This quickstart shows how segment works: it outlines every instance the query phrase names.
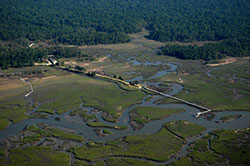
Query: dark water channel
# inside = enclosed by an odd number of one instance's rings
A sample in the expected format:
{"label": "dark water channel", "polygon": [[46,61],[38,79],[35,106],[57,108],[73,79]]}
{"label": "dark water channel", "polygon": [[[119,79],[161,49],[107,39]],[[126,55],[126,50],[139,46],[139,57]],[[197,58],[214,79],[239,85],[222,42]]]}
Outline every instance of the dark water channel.
{"label": "dark water channel", "polygon": [[[100,136],[97,136],[92,127],[87,126],[81,118],[76,116],[73,117],[68,114],[73,110],[70,110],[63,114],[48,114],[48,118],[34,118],[28,119],[18,123],[10,125],[9,127],[1,131],[0,132],[0,139],[4,139],[10,136],[15,135],[19,132],[23,130],[26,126],[34,124],[41,123],[58,126],[75,130],[77,134],[83,135],[86,141],[84,143],[91,141],[105,142],[106,141],[112,140],[126,136],[144,134],[151,134],[155,133],[161,129],[162,125],[168,122],[176,120],[186,120],[198,124],[198,125],[206,127],[207,130],[202,133],[202,137],[210,131],[220,129],[240,129],[249,127],[250,123],[250,112],[230,111],[216,112],[214,113],[215,117],[211,120],[207,120],[202,117],[198,118],[198,119],[194,117],[194,113],[199,112],[200,110],[191,106],[184,104],[162,104],[160,105],[154,104],[155,101],[161,99],[161,96],[155,96],[147,95],[140,104],[136,104],[128,108],[122,115],[119,122],[115,123],[110,123],[102,119],[102,112],[97,112],[94,108],[81,106],[82,108],[87,109],[90,114],[95,114],[99,121],[107,124],[116,125],[124,125],[128,126],[128,130],[119,130],[109,129],[113,134],[104,137]],[[134,131],[129,122],[130,121],[129,112],[133,109],[139,106],[146,106],[154,108],[181,108],[185,110],[185,112],[173,115],[161,120],[152,121],[144,125],[143,129],[136,131]],[[153,79],[162,76],[164,76],[171,72],[175,72],[179,64],[173,63],[165,63],[157,62],[153,63],[147,62],[142,63],[137,61],[133,59],[131,62],[135,65],[168,65],[170,68],[166,70],[160,71],[151,77],[147,78],[139,77],[132,79],[133,81],[137,80],[140,81]],[[166,162],[155,162],[158,164],[166,164],[174,161],[183,156],[187,155],[187,149],[189,144],[194,141],[201,138],[201,136],[189,138],[187,142],[182,148],[178,156],[170,159]],[[225,123],[217,123],[221,117],[235,114],[241,114],[242,116],[238,119]],[[171,95],[175,95],[183,89],[182,85],[175,83],[171,83],[171,91],[168,93]],[[147,83],[155,86],[159,86],[160,82],[149,82]],[[32,95],[27,99],[32,101]],[[56,118],[60,118],[60,121],[55,120]],[[32,111],[34,111],[38,108],[36,108]],[[150,98],[150,100],[146,99]]]}

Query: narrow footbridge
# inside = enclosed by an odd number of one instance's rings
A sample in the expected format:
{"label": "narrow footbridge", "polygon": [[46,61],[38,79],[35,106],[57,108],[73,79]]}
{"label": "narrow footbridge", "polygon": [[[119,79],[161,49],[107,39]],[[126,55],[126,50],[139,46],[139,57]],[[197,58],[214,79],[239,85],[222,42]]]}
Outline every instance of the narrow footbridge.
{"label": "narrow footbridge", "polygon": [[27,81],[22,78],[20,78],[20,80],[25,82],[29,84],[31,91],[24,96],[27,97],[31,94],[33,93],[33,88],[31,83]]}
{"label": "narrow footbridge", "polygon": [[163,96],[173,99],[177,101],[179,101],[188,105],[204,110],[205,111],[197,112],[195,115],[196,119],[197,118],[201,115],[209,112],[212,111],[211,109],[198,105],[194,103],[189,102],[179,98],[163,93],[156,90],[151,89],[144,85],[142,87],[147,90],[158,94],[162,96]]}
{"label": "narrow footbridge", "polygon": [[[205,111],[197,112],[195,115],[196,119],[197,118],[201,115],[207,113],[211,111],[211,109],[195,104],[184,100],[167,94],[148,88],[146,85],[139,84],[135,84],[137,85],[132,85],[138,87],[139,89],[143,88],[147,90],[158,94],[163,96],[171,98],[177,101],[179,101],[186,104],[200,109]],[[129,83],[127,82],[116,78],[112,78],[112,77],[100,74],[95,74],[96,77],[102,78],[122,83],[128,86],[133,86]],[[82,73],[83,74],[87,74],[87,72],[83,72],[76,69],[69,69],[63,66],[61,66],[58,68],[72,72]],[[30,93],[34,92],[33,91],[31,84],[30,84],[32,91]],[[27,96],[29,95],[31,94],[27,94]]]}

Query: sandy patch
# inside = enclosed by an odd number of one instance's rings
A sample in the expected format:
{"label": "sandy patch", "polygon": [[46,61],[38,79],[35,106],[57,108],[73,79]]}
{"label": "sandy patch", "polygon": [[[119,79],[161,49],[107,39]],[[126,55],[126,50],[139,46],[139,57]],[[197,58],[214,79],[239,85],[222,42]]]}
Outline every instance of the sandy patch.
{"label": "sandy patch", "polygon": [[88,66],[92,64],[101,63],[109,59],[108,57],[101,57],[103,58],[98,58],[97,60],[90,62],[80,62],[72,61],[64,62],[65,65],[69,65],[73,67],[75,67],[77,65],[83,67],[84,67]]}
{"label": "sandy patch", "polygon": [[103,67],[98,67],[100,68],[92,68],[87,70],[87,72],[93,72],[98,73],[104,75],[105,75],[104,70],[103,72]]}
{"label": "sandy patch", "polygon": [[228,59],[224,59],[219,62],[221,63],[213,64],[208,64],[208,66],[214,66],[212,67],[216,66],[219,66],[229,64],[234,62],[238,60],[235,58],[230,58]]}
{"label": "sandy patch", "polygon": [[100,58],[95,62],[93,63],[100,63],[105,61],[109,58],[107,57],[104,57]]}
{"label": "sandy patch", "polygon": [[49,76],[47,77],[43,77],[42,79],[44,80],[54,78],[57,76]]}
{"label": "sandy patch", "polygon": [[238,60],[245,60],[250,59],[250,57],[246,57],[242,58],[229,58],[220,60],[220,63],[212,64],[206,64],[209,66],[216,67],[214,66],[219,66],[223,65],[230,64]]}

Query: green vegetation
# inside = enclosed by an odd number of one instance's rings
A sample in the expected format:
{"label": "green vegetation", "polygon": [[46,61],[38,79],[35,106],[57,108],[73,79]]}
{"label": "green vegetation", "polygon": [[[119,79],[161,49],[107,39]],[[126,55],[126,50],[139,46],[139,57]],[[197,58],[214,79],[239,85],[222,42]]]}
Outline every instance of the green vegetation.
{"label": "green vegetation", "polygon": [[170,164],[172,166],[191,166],[191,162],[190,159],[186,158],[182,158]]}
{"label": "green vegetation", "polygon": [[32,126],[28,126],[26,129],[36,133],[38,133],[42,135],[46,135],[47,133],[39,127],[35,125],[30,125]]}
{"label": "green vegetation", "polygon": [[121,155],[122,156],[131,156],[148,158],[161,161],[167,160],[169,156],[177,152],[181,145],[183,140],[176,138],[165,129],[162,129],[160,132],[152,135],[129,136],[124,138],[122,142],[118,140],[105,143],[107,145],[97,144],[74,148],[74,152],[78,158],[90,160],[95,161],[104,157],[109,156]]}
{"label": "green vegetation", "polygon": [[89,114],[88,115],[87,110],[83,110],[80,108],[78,109],[77,109],[73,111],[70,112],[71,117],[72,116],[76,116],[77,115],[81,117],[84,117],[82,118],[86,121],[93,120],[97,119],[95,115],[91,114]]}
{"label": "green vegetation", "polygon": [[[16,166],[21,166],[32,165],[41,166],[45,165],[52,166],[68,166],[70,162],[70,158],[68,154],[67,153],[57,152],[53,150],[49,147],[41,147],[33,146],[31,147],[26,148],[20,149],[22,148],[17,148],[9,149],[10,152],[8,156],[9,164],[7,165]],[[0,160],[3,163],[0,163],[2,165],[4,165],[4,163]]]}
{"label": "green vegetation", "polygon": [[61,139],[73,140],[74,141],[83,142],[84,140],[85,139],[81,136],[76,134],[71,134],[67,132],[65,132],[61,130],[54,128],[47,128],[48,131],[52,136],[57,137]]}
{"label": "green vegetation", "polygon": [[[91,106],[108,113],[109,116],[103,117],[111,121],[117,120],[123,111],[129,106],[136,103],[140,100],[146,95],[141,92],[137,91],[127,91],[119,89],[112,83],[87,77],[76,75],[71,75],[66,77],[53,80],[48,80],[42,84],[36,83],[33,85],[36,90],[34,93],[34,99],[42,103],[40,108],[55,109],[57,113],[62,113],[70,109],[78,107],[82,102],[83,97],[86,106]],[[52,91],[54,93],[47,93]],[[72,89],[72,85],[74,85]]]}
{"label": "green vegetation", "polygon": [[204,152],[194,151],[189,154],[187,155],[193,158],[195,160],[196,160],[201,163],[208,163],[209,165],[213,165],[216,160],[217,160],[217,156],[216,156],[211,152]]}
{"label": "green vegetation", "polygon": [[117,126],[109,125],[104,123],[98,122],[91,122],[86,124],[91,127],[99,127],[110,128],[119,130],[123,130],[127,129],[127,126]]}
{"label": "green vegetation", "polygon": [[62,70],[58,70],[54,68],[47,66],[25,66],[27,67],[17,68],[11,68],[4,70],[3,71],[3,77],[5,77],[9,74],[11,76],[31,77],[32,76],[41,77],[58,76],[65,76],[70,74],[71,73]]}
{"label": "green vegetation", "polygon": [[[27,43],[27,39],[34,41],[39,40],[52,39],[54,43],[58,42],[62,43],[83,45],[81,44],[115,43],[126,42],[128,39],[125,33],[132,33],[140,31],[144,27],[150,30],[150,34],[148,38],[161,41],[188,41],[217,40],[235,37],[236,36],[248,36],[248,14],[247,1],[214,1],[196,1],[192,0],[184,1],[161,0],[156,2],[151,0],[122,1],[119,3],[113,0],[109,1],[86,1],[76,2],[72,0],[63,3],[53,0],[49,2],[45,1],[39,2],[14,0],[10,2],[1,1],[2,18],[9,16],[9,20],[1,19],[1,23],[5,26],[1,26],[1,40],[13,40],[20,39],[19,43]],[[16,6],[16,8],[11,8],[11,6]],[[22,19],[23,22],[17,21]],[[32,15],[35,17],[30,17]]]}
{"label": "green vegetation", "polygon": [[[98,160],[106,157],[119,156],[141,157],[159,161],[163,161],[168,160],[169,156],[175,154],[181,147],[185,139],[177,137],[164,127],[160,131],[154,134],[148,135],[144,135],[128,136],[118,140],[109,141],[104,144],[102,143],[90,143],[84,146],[80,147],[75,147],[74,150],[76,157],[83,159],[94,161],[98,161]],[[197,127],[190,123],[188,123],[187,126],[195,131],[191,133],[196,136],[201,130],[195,130]],[[180,130],[180,135],[185,135],[191,136],[190,131],[187,135],[186,131]]]}
{"label": "green vegetation", "polygon": [[5,149],[4,148],[0,148],[0,155],[1,157],[5,155]]}
{"label": "green vegetation", "polygon": [[181,109],[171,109],[161,108],[143,107],[137,107],[135,108],[129,112],[131,119],[131,121],[136,121],[138,123],[147,123],[152,120],[156,120],[163,119],[169,116],[170,115],[182,112],[185,110]]}
{"label": "green vegetation", "polygon": [[216,138],[220,141],[233,141],[242,137],[243,137],[243,134],[238,133],[237,135],[237,131],[231,130],[225,130],[221,129],[223,130],[217,130],[210,133],[214,134],[218,136]]}
{"label": "green vegetation", "polygon": [[192,149],[195,150],[202,151],[206,152],[208,149],[208,140],[203,139],[199,140],[195,141],[196,142],[192,145]]}
{"label": "green vegetation", "polygon": [[0,129],[3,129],[7,127],[9,123],[9,121],[13,121],[11,122],[16,123],[18,122],[26,119],[30,117],[29,116],[25,114],[26,110],[25,108],[7,108],[1,109],[0,107]]}
{"label": "green vegetation", "polygon": [[215,140],[211,142],[211,148],[217,153],[225,155],[230,161],[230,163],[235,164],[245,164],[250,162],[249,157],[246,157],[250,155],[250,152],[249,147],[243,146],[230,145],[230,144],[218,142],[218,141]]}
{"label": "green vegetation", "polygon": [[[0,130],[2,130],[8,127],[9,124],[14,124],[27,119],[30,118],[34,117],[33,116],[27,115],[26,112],[32,110],[28,104],[27,105],[26,101],[22,100],[20,96],[12,96],[13,94],[17,94],[24,89],[21,88],[17,90],[18,89],[14,88],[9,90],[4,91],[0,90],[1,91],[0,94],[1,101],[0,106]],[[11,97],[9,96],[10,94],[11,96]],[[5,96],[6,94],[6,98]]]}
{"label": "green vegetation", "polygon": [[180,120],[176,121],[173,121],[166,124],[165,127],[173,133],[174,133],[179,136],[185,138],[192,136],[193,136],[200,133],[205,130],[205,127],[202,127],[198,125],[191,122]]}
{"label": "green vegetation", "polygon": [[[224,57],[224,54],[231,56],[243,56],[249,54],[249,27],[248,0],[227,1],[217,0],[181,0],[177,2],[173,0],[161,0],[156,2],[152,0],[135,0],[121,1],[118,3],[114,0],[109,0],[85,1],[77,2],[73,0],[69,0],[63,3],[56,0],[36,2],[26,0],[22,1],[18,0],[7,1],[3,0],[0,3],[1,16],[0,39],[0,57],[1,67],[6,68],[10,66],[15,67],[20,67],[26,65],[33,65],[33,61],[41,60],[45,54],[40,48],[36,49],[26,48],[30,43],[42,41],[46,46],[51,45],[63,44],[84,45],[119,43],[131,41],[127,34],[141,31],[145,28],[150,31],[147,38],[159,41],[179,41],[183,42],[194,41],[222,41],[214,45],[207,45],[202,50],[202,54],[195,52],[200,49],[194,47],[189,47],[174,49],[178,52],[173,56],[184,56],[193,59],[210,59]],[[191,53],[191,56],[185,55]],[[216,51],[219,46],[219,51]]]}
{"label": "green vegetation", "polygon": [[154,166],[154,164],[149,162],[140,160],[132,159],[125,159],[115,158],[111,158],[106,160],[105,161],[108,166],[119,166],[117,165],[122,166]]}
{"label": "green vegetation", "polygon": [[57,137],[61,139],[71,140],[81,142],[85,141],[83,140],[85,139],[81,136],[76,134],[72,134],[58,129],[51,127],[46,126],[48,125],[41,124],[41,125],[43,129],[40,128],[40,127],[33,125],[32,125],[28,127],[27,126],[27,130],[29,130],[35,133],[35,134],[28,136],[24,137],[24,142],[32,142],[37,141],[44,137],[51,137],[49,136]]}
{"label": "green vegetation", "polygon": [[5,119],[2,119],[1,117],[0,122],[0,130],[2,130],[8,126],[9,124],[9,120]]}
{"label": "green vegetation", "polygon": [[182,59],[202,59],[208,61],[214,59],[220,59],[227,56],[239,57],[248,56],[250,52],[249,51],[249,41],[245,39],[241,39],[241,41],[235,40],[229,39],[231,40],[225,40],[221,42],[210,44],[205,44],[201,46],[200,47],[196,45],[192,46],[186,46],[175,44],[176,45],[170,44],[169,44],[161,48],[161,50],[160,54],[162,54],[176,57]]}
{"label": "green vegetation", "polygon": [[39,141],[43,138],[43,136],[39,134],[34,134],[32,135],[23,137],[23,143],[33,143]]}
{"label": "green vegetation", "polygon": [[6,158],[5,157],[5,149],[4,148],[0,148],[0,164],[3,163],[5,163]]}
{"label": "green vegetation", "polygon": [[88,162],[79,160],[74,160],[73,165],[74,166],[88,166],[89,165]]}
{"label": "green vegetation", "polygon": [[239,78],[248,79],[250,78],[250,74],[246,71],[248,71],[250,70],[249,63],[250,63],[249,60],[242,60],[233,63],[229,65],[226,65],[218,67],[214,67],[214,70],[211,71],[211,74],[216,76],[217,77],[230,78],[232,78],[234,76]]}
{"label": "green vegetation", "polygon": [[[183,63],[180,69],[178,69],[178,72],[170,74],[166,77],[159,78],[154,81],[160,81],[175,82],[180,83],[184,86],[184,90],[179,93],[175,96],[180,98],[212,109],[213,110],[237,110],[248,111],[250,107],[250,94],[249,90],[250,86],[246,79],[241,79],[241,76],[250,76],[246,72],[250,70],[249,60],[239,60],[231,64],[215,67],[211,67],[202,65],[200,61],[181,61]],[[168,103],[170,99],[162,99],[161,102],[158,101],[157,103]],[[211,71],[211,76],[208,75],[207,71]],[[240,78],[234,78],[233,75]]]}
{"label": "green vegetation", "polygon": [[248,165],[249,161],[249,157],[250,151],[248,139],[250,134],[249,129],[244,129],[242,130],[220,130],[212,131],[209,135],[205,136],[202,140],[198,140],[191,144],[188,150],[190,152],[187,156],[180,159],[180,160],[173,163],[172,164],[177,166],[181,161],[190,161],[185,165],[207,165],[205,164],[212,165],[228,165],[226,161],[229,161],[229,165]]}
{"label": "green vegetation", "polygon": [[103,130],[103,134],[109,134],[109,135],[113,133],[109,130],[105,129]]}
{"label": "green vegetation", "polygon": [[[142,76],[146,78],[151,76],[161,70],[165,70],[169,68],[167,65],[151,66],[136,65],[136,66],[129,63],[124,63],[123,61],[121,62],[108,61],[102,64],[101,65],[105,67],[103,67],[103,71],[111,76],[115,74],[118,76],[118,75],[122,75],[122,78],[125,80],[131,79],[138,76]],[[130,43],[123,46],[124,47],[128,49],[126,50],[119,50],[122,49],[117,46],[117,51],[124,53],[129,52],[131,56],[132,55],[143,54],[142,57],[144,59],[145,49],[149,49],[148,50],[150,49],[144,46],[140,46],[141,43]],[[150,48],[151,46],[150,40],[143,38],[143,40],[139,42],[149,42]],[[90,67],[94,68],[98,68],[100,65],[101,64],[96,64],[98,65],[93,65]],[[115,49],[116,49],[116,46],[115,45],[111,47]],[[157,46],[162,45],[159,42]],[[134,74],[128,74],[132,72],[132,73],[135,72]],[[139,36],[141,34],[135,34]],[[126,47],[132,47],[131,49]],[[149,52],[152,51],[151,49]]]}
{"label": "green vegetation", "polygon": [[79,57],[77,58],[84,57],[89,57],[88,55],[84,54],[76,47],[59,47],[39,48],[12,48],[8,48],[8,46],[4,46],[0,45],[0,65],[2,69],[6,69],[9,67],[15,67],[15,68],[27,66],[33,66],[35,61],[36,62],[42,62],[45,60],[44,59],[48,58],[48,55],[54,55],[54,58],[58,59],[59,58],[64,58]]}
{"label": "green vegetation", "polygon": [[42,109],[38,109],[37,112],[42,112],[50,114],[54,114],[55,111],[53,110],[41,108]]}

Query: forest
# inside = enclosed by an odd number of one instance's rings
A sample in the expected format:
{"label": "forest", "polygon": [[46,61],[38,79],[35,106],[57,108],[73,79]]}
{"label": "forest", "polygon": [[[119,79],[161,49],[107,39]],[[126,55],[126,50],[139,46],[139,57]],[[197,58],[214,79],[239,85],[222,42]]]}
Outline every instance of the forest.
{"label": "forest", "polygon": [[36,62],[42,62],[46,59],[48,55],[54,55],[55,59],[62,58],[81,57],[88,57],[88,55],[82,53],[79,48],[73,47],[51,47],[47,48],[20,48],[16,49],[6,50],[4,48],[0,48],[0,65],[2,69],[6,69],[10,67],[13,67],[17,68],[27,66],[33,66],[35,61]]}
{"label": "forest", "polygon": [[202,59],[207,61],[215,59],[220,59],[226,57],[226,56],[239,57],[249,56],[249,39],[243,38],[241,39],[227,39],[223,41],[216,43],[211,43],[205,44],[202,46],[193,45],[189,45],[185,46],[185,45],[172,44],[168,44],[160,49],[162,50],[157,53],[170,56],[173,56],[182,59],[194,59],[192,60],[198,59]]}
{"label": "forest", "polygon": [[[191,41],[221,41],[226,40],[243,41],[244,45],[248,45],[243,54],[237,56],[249,55],[249,34],[250,29],[249,22],[250,15],[249,10],[249,0],[243,0],[156,0],[66,0],[0,0],[0,41],[5,44],[13,43],[11,49],[16,50],[16,45],[23,48],[27,47],[27,43],[42,41],[47,41],[50,43],[59,44],[88,45],[118,43],[130,42],[130,40],[127,34],[139,32],[144,28],[150,31],[147,38],[163,42],[170,41],[190,42]],[[234,49],[237,47],[228,45],[226,41],[221,44]],[[1,56],[6,56],[8,55],[1,51]],[[218,58],[222,56],[223,52],[219,52]],[[36,56],[35,60],[39,59],[39,55],[33,55]],[[235,51],[242,52],[241,48]],[[205,59],[203,55],[198,58]]]}

